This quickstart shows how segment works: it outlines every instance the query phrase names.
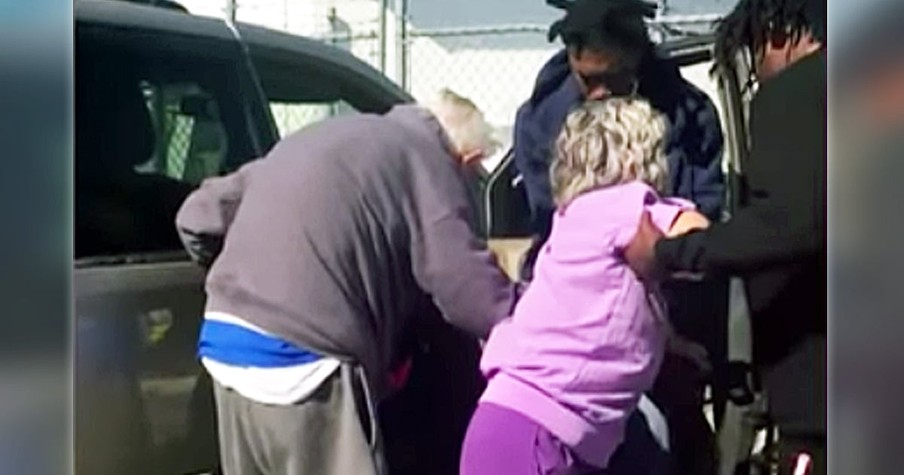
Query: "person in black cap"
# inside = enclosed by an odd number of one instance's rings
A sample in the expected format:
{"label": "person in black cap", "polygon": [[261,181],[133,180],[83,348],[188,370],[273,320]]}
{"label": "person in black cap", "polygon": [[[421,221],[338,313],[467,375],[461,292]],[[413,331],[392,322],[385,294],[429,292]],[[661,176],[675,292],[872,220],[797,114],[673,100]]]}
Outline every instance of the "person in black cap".
{"label": "person in black cap", "polygon": [[[670,130],[667,151],[672,182],[670,188],[671,194],[692,200],[709,219],[718,220],[722,208],[724,185],[720,159],[723,140],[718,114],[713,104],[704,93],[682,78],[678,66],[657,52],[650,39],[645,19],[654,17],[656,5],[640,0],[548,0],[549,4],[567,10],[563,18],[553,23],[549,31],[550,42],[560,37],[565,46],[542,67],[531,96],[517,111],[514,134],[514,158],[517,169],[523,176],[530,205],[532,227],[541,242],[547,237],[554,208],[549,181],[550,147],[568,112],[586,100],[599,100],[609,96],[638,95],[651,102],[656,109],[668,117]],[[529,276],[529,264],[525,270]]]}
{"label": "person in black cap", "polygon": [[[670,183],[666,193],[690,200],[712,221],[719,221],[724,201],[724,181],[721,164],[723,137],[718,114],[712,102],[705,94],[682,77],[677,65],[658,51],[651,41],[645,20],[654,16],[657,5],[640,0],[548,0],[548,4],[565,10],[565,15],[550,27],[549,40],[561,39],[565,47],[541,68],[532,96],[518,109],[514,132],[514,159],[516,168],[523,178],[531,213],[531,226],[535,241],[526,259],[522,277],[530,281],[537,253],[549,234],[554,207],[549,180],[550,147],[568,112],[587,100],[599,100],[612,96],[636,95],[645,99],[667,118],[669,129],[666,146]],[[669,421],[671,466],[674,472],[687,475],[712,473],[715,468],[712,432],[702,412],[703,383],[692,363],[680,358],[668,357],[651,397]],[[727,322],[727,279],[713,279],[706,282],[673,282],[665,287],[670,316],[679,334],[706,347],[715,368],[719,368],[724,359]],[[646,458],[626,454],[633,451],[630,431],[628,441],[613,463]]]}
{"label": "person in black cap", "polygon": [[716,60],[730,67],[742,51],[754,59],[753,78],[760,86],[750,106],[751,153],[745,168],[748,192],[743,207],[727,222],[713,224],[709,229],[674,238],[665,238],[643,217],[636,236],[624,252],[629,264],[642,278],[655,278],[672,272],[685,271],[739,275],[744,277],[753,326],[753,356],[769,398],[771,416],[779,426],[782,473],[825,473],[826,387],[826,329],[827,325],[826,288],[826,96],[825,2],[814,0],[741,0],[717,30]]}

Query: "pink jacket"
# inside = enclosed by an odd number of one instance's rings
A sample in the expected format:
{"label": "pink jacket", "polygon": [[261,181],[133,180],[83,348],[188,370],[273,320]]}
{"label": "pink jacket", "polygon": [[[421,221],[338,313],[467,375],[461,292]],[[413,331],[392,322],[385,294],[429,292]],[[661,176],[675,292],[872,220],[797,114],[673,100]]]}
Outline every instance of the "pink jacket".
{"label": "pink jacket", "polygon": [[494,327],[484,349],[480,367],[490,382],[480,401],[493,403],[520,412],[548,429],[587,463],[605,468],[611,454],[623,439],[625,420],[636,407],[640,394],[651,387],[664,353],[666,333],[663,308],[620,258],[620,251],[633,236],[643,210],[649,210],[655,224],[665,232],[681,211],[694,208],[691,203],[676,199],[662,199],[646,184],[635,182],[593,191],[580,196],[562,211],[556,212],[550,237],[541,251],[535,268],[534,279],[510,317]]}

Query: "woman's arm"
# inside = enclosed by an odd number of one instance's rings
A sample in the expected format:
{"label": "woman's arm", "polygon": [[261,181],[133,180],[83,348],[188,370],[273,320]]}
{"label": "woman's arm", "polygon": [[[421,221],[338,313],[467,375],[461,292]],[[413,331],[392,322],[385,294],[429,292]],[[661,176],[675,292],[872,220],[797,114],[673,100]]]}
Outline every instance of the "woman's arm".
{"label": "woman's arm", "polygon": [[694,230],[705,229],[709,227],[710,222],[704,215],[696,211],[691,210],[687,210],[680,213],[675,219],[670,228],[666,233],[666,237],[673,237],[682,235]]}

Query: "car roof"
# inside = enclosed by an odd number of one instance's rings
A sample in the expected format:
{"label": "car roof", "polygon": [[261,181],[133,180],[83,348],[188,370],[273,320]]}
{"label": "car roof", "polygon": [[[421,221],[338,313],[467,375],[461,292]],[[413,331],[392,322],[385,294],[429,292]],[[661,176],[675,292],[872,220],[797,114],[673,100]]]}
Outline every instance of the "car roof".
{"label": "car roof", "polygon": [[[341,77],[343,82],[348,82],[360,88],[368,88],[373,93],[391,96],[392,102],[409,102],[413,100],[409,94],[374,68],[344,49],[323,43],[317,40],[247,24],[239,23],[237,27],[243,41],[248,47],[256,62],[263,56],[272,57],[293,58],[298,67],[302,67],[306,64],[317,65],[317,69],[294,71],[301,75],[316,76],[324,73],[331,69],[334,77]],[[261,77],[262,82],[267,83],[268,77]],[[298,61],[304,59],[310,61]]]}
{"label": "car roof", "polygon": [[206,17],[190,15],[180,11],[159,7],[143,5],[125,1],[103,0],[80,0],[74,3],[74,16],[77,24],[85,24],[118,28],[137,28],[141,29],[186,36],[207,37],[225,40],[234,40],[234,36],[227,25],[221,20]]}
{"label": "car roof", "polygon": [[[341,72],[344,78],[365,87],[378,89],[374,92],[390,95],[393,102],[408,102],[412,100],[410,95],[375,69],[346,50],[309,38],[242,23],[237,23],[236,28],[243,43],[247,45],[253,59],[257,60],[261,56],[285,58],[302,67],[306,59],[319,68],[325,67]],[[80,0],[75,3],[75,20],[78,24],[111,28],[140,29],[157,33],[217,39],[231,42],[236,41],[235,34],[223,19],[191,15],[181,11],[114,0]],[[311,74],[318,73],[312,69]]]}

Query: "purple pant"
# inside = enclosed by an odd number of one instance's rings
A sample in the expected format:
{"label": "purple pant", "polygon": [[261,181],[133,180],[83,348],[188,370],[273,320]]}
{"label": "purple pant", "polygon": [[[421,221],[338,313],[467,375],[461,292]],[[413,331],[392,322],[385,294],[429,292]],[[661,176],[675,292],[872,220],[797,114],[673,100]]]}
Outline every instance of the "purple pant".
{"label": "purple pant", "polygon": [[477,408],[470,422],[464,442],[460,467],[460,475],[580,475],[600,472],[600,469],[593,468],[576,459],[569,448],[564,445],[543,427],[517,412],[489,403],[480,403]]}

